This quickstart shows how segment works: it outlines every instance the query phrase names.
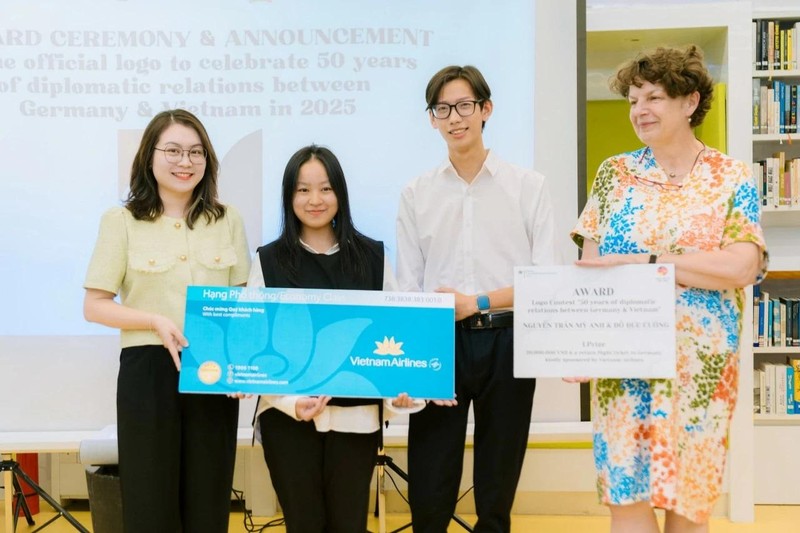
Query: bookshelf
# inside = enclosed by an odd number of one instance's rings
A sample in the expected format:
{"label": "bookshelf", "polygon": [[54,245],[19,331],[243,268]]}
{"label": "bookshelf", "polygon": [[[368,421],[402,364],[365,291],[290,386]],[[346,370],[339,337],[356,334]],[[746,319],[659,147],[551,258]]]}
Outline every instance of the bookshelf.
{"label": "bookshelf", "polygon": [[[800,414],[754,413],[753,418],[754,469],[753,474],[754,504],[800,504],[800,489],[795,474],[800,468],[800,458],[796,458],[796,446],[790,445],[800,441]],[[795,298],[800,297],[800,186],[800,180],[793,181],[788,180],[789,191],[784,202],[780,197],[762,201],[762,222],[770,255],[770,271],[760,290],[769,292],[771,296]],[[759,8],[754,2],[751,25],[753,29],[751,64],[752,100],[756,102],[756,87],[768,87],[777,93],[781,84],[787,87],[800,85],[800,57],[794,57],[795,63],[772,64],[761,51],[766,43],[761,40],[763,30],[768,31],[770,20],[774,27],[789,29],[800,20],[800,7]],[[800,158],[800,136],[790,113],[781,117],[779,112],[772,116],[774,124],[765,124],[766,113],[762,102],[765,90],[761,88],[758,103],[759,121],[753,116],[751,140],[754,175],[758,180],[756,162],[764,161],[783,151],[785,160]],[[761,346],[752,348],[752,365],[753,373],[765,363],[785,364],[787,357],[800,357],[800,346]],[[742,395],[742,402],[752,406],[750,399]],[[758,326],[751,323],[744,333],[752,334],[751,328]],[[780,118],[784,120],[784,131],[780,131]],[[789,90],[789,109],[791,109],[791,88]],[[754,105],[751,109],[754,116],[758,107]],[[780,183],[772,184],[780,190]],[[762,195],[766,188],[762,186]]]}

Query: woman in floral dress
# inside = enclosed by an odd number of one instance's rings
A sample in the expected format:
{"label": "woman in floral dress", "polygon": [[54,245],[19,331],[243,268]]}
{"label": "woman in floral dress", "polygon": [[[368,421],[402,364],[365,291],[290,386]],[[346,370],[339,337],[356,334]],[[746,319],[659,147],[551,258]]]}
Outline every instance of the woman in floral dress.
{"label": "woman in floral dress", "polygon": [[701,143],[691,129],[701,124],[710,106],[714,86],[697,46],[682,49],[658,48],[622,65],[611,81],[611,89],[629,100],[631,123],[645,148],[608,158],[599,168],[590,198],[571,236],[584,252],[578,266],[601,267],[635,263],[673,263],[676,277],[676,342],[677,370],[676,379],[599,379],[593,381],[594,450],[599,497],[611,510],[611,532],[659,532],[653,507],[666,509],[665,532],[707,532],[708,518],[720,491],[726,454],[729,424],[737,398],[738,360],[745,286],[758,282],[766,271],[767,256],[762,232],[758,194],[747,165]]}

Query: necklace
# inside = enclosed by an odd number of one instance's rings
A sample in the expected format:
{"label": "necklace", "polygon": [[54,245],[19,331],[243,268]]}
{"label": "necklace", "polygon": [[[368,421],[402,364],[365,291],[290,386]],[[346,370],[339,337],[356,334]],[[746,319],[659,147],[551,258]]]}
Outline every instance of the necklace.
{"label": "necklace", "polygon": [[701,141],[702,147],[697,153],[691,167],[688,172],[680,175],[675,172],[671,172],[667,171],[669,179],[673,180],[679,177],[683,177],[687,175],[690,175],[698,161],[700,156],[706,149],[706,145]]}

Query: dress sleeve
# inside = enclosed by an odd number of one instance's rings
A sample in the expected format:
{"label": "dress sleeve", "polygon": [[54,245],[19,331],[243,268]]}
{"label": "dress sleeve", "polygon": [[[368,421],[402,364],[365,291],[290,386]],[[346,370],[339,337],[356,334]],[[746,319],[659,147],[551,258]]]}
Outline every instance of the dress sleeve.
{"label": "dress sleeve", "polygon": [[730,200],[728,216],[726,220],[721,243],[722,248],[738,242],[750,242],[758,245],[761,255],[760,272],[756,282],[760,282],[766,275],[769,259],[762,228],[760,224],[761,212],[757,189],[752,179],[750,168],[742,162],[737,162],[733,169],[740,174],[733,194]]}
{"label": "dress sleeve", "polygon": [[601,219],[602,207],[610,191],[614,169],[610,159],[603,162],[599,168],[593,183],[591,192],[584,208],[575,226],[570,234],[573,241],[582,249],[585,238],[593,241],[599,243],[602,237]]}
{"label": "dress sleeve", "polygon": [[128,241],[125,218],[124,208],[112,208],[104,213],[101,220],[97,239],[88,268],[83,288],[90,289],[98,289],[117,294],[126,273],[128,260]]}

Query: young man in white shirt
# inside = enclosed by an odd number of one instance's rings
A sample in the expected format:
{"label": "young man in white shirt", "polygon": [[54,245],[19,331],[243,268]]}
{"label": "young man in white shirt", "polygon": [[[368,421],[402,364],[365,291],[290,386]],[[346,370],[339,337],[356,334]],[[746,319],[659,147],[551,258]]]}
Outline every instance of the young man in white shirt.
{"label": "young man in white shirt", "polygon": [[472,402],[475,420],[474,449],[474,486],[478,519],[474,531],[509,531],[511,510],[527,445],[535,380],[513,378],[513,267],[555,263],[553,211],[543,175],[506,163],[484,147],[482,131],[493,110],[490,89],[479,70],[471,66],[449,66],[436,73],[427,85],[426,98],[431,124],[447,143],[448,157],[440,166],[416,178],[403,189],[397,221],[398,279],[402,291],[451,292],[455,295],[456,396],[453,400],[432,402],[422,411],[411,416],[409,432],[409,491],[414,533],[444,533],[455,509],[461,475],[469,406]]}

